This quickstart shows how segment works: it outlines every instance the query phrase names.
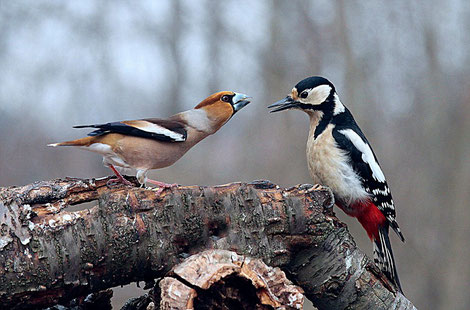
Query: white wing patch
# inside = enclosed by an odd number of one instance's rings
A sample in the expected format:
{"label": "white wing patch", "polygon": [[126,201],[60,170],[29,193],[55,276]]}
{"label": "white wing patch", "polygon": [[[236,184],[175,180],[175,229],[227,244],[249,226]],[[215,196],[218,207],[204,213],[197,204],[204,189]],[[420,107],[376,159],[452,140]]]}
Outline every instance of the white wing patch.
{"label": "white wing patch", "polygon": [[162,126],[149,122],[145,121],[136,125],[133,124],[129,126],[132,126],[144,131],[157,134],[164,135],[171,138],[172,139],[177,142],[181,142],[185,141],[185,137],[181,134],[173,131]]}
{"label": "white wing patch", "polygon": [[359,135],[351,129],[346,129],[344,130],[339,130],[339,132],[346,136],[353,144],[362,154],[362,160],[367,163],[370,167],[372,171],[372,175],[375,180],[379,182],[385,182],[385,177],[380,167],[376,161],[374,157],[373,153],[369,145],[365,143]]}

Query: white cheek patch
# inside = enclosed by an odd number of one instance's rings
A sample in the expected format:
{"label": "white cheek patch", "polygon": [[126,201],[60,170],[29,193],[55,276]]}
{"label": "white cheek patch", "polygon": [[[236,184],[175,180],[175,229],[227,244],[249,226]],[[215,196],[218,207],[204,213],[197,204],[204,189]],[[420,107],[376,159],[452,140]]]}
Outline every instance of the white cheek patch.
{"label": "white cheek patch", "polygon": [[362,160],[369,165],[372,171],[372,175],[375,180],[379,182],[385,182],[385,177],[380,167],[376,161],[374,157],[373,153],[369,145],[365,143],[359,135],[351,129],[347,129],[343,130],[339,130],[339,132],[346,136],[353,144],[362,154]]}
{"label": "white cheek patch", "polygon": [[307,98],[310,104],[318,105],[324,102],[328,97],[329,96],[332,89],[329,85],[321,85],[316,87],[311,90],[309,95],[308,98]]}

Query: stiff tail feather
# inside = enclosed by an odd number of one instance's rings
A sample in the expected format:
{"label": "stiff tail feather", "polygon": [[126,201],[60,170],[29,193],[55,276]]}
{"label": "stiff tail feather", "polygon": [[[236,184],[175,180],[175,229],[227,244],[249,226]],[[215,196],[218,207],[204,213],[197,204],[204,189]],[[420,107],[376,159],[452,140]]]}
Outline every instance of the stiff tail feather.
{"label": "stiff tail feather", "polygon": [[401,285],[399,279],[394,258],[392,249],[389,237],[389,225],[380,226],[378,230],[378,237],[380,238],[374,240],[374,262],[382,271],[392,283],[394,283],[401,293],[403,293]]}
{"label": "stiff tail feather", "polygon": [[399,237],[402,242],[405,242],[405,239],[399,227],[397,222],[396,221],[393,217],[387,217],[388,222],[389,220],[390,225],[395,232]]}
{"label": "stiff tail feather", "polygon": [[85,137],[79,139],[57,143],[48,144],[47,146],[53,147],[62,146],[88,146],[91,144],[95,137]]}

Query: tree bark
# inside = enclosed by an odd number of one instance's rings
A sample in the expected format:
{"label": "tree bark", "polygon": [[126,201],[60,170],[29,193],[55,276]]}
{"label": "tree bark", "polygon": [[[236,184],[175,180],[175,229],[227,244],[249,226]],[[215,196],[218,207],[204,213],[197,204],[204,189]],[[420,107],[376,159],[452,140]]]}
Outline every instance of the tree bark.
{"label": "tree bark", "polygon": [[[332,210],[333,197],[329,189],[319,186],[303,185],[282,189],[267,181],[256,181],[248,184],[236,183],[212,187],[190,186],[172,188],[159,195],[153,190],[121,186],[108,188],[106,178],[97,180],[70,179],[39,182],[21,187],[0,188],[0,263],[0,304],[9,310],[46,307],[108,288],[136,281],[150,280],[163,277],[186,257],[206,249],[224,249],[261,259],[270,266],[279,267],[288,274],[288,278],[304,290],[306,296],[320,309],[364,309],[415,309],[403,295],[397,293],[385,278],[356,246],[345,225],[336,218]],[[80,211],[70,211],[67,207],[94,200],[96,206]]]}

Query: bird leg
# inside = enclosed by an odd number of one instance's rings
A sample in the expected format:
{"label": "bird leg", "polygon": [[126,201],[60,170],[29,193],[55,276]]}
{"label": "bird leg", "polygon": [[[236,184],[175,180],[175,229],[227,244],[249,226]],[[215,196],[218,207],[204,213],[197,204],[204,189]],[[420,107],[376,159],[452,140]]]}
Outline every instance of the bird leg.
{"label": "bird leg", "polygon": [[150,183],[158,186],[159,187],[165,188],[169,188],[178,186],[179,185],[175,183],[171,184],[166,183],[150,179],[145,180]]}
{"label": "bird leg", "polygon": [[160,195],[165,189],[171,188],[179,185],[177,184],[169,184],[162,182],[150,179],[145,180],[150,183],[158,186],[158,190],[156,190],[156,195]]}
{"label": "bird leg", "polygon": [[146,182],[158,186],[157,194],[159,194],[165,189],[177,186],[177,184],[169,184],[162,182],[150,179],[147,178],[147,174],[148,170],[140,169],[138,169],[137,172],[136,176],[139,183],[143,186],[144,186]]}
{"label": "bird leg", "polygon": [[107,183],[108,187],[109,186],[116,183],[121,183],[125,185],[132,186],[134,186],[134,184],[124,178],[120,172],[111,164],[108,164],[108,167],[113,171],[116,176],[116,178],[110,179]]}

